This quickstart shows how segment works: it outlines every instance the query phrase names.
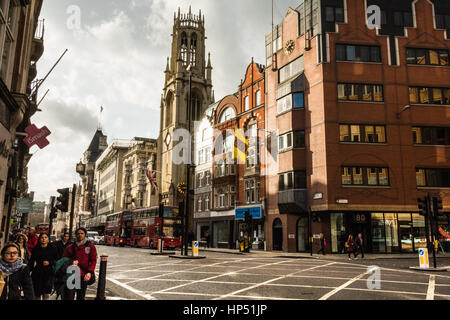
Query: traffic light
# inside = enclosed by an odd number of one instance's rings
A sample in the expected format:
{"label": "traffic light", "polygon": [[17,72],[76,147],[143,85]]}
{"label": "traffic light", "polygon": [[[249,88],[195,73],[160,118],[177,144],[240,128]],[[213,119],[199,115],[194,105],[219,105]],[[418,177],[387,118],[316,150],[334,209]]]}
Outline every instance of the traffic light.
{"label": "traffic light", "polygon": [[159,217],[162,218],[163,218],[164,210],[164,203],[161,202],[159,205]]}
{"label": "traffic light", "polygon": [[433,206],[433,214],[436,218],[438,216],[442,216],[444,215],[442,211],[443,208],[442,203],[442,199],[439,197],[434,197],[432,198]]}
{"label": "traffic light", "polygon": [[429,199],[426,195],[426,197],[420,198],[417,199],[418,202],[419,214],[426,217],[429,213]]}
{"label": "traffic light", "polygon": [[56,199],[57,203],[55,207],[57,209],[61,211],[62,212],[68,212],[69,196],[69,192],[70,192],[69,188],[66,188],[62,189],[58,189],[57,192],[60,193],[60,196]]}
{"label": "traffic light", "polygon": [[52,219],[56,219],[57,217],[57,209],[56,207],[52,207],[50,213],[50,218]]}

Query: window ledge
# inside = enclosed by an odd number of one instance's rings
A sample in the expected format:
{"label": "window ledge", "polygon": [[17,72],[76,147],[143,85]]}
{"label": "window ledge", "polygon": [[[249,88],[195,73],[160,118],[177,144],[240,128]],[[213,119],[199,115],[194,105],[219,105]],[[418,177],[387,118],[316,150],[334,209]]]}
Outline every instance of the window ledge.
{"label": "window ledge", "polygon": [[386,146],[389,144],[387,143],[371,143],[363,142],[365,143],[357,142],[340,142],[340,144],[347,145],[381,145]]}
{"label": "window ledge", "polygon": [[428,65],[414,64],[410,64],[406,63],[407,66],[416,67],[426,67],[441,68],[445,68],[450,69],[450,66],[446,66],[434,65]]}
{"label": "window ledge", "polygon": [[414,106],[432,106],[437,107],[435,106],[440,107],[450,107],[450,105],[448,104],[427,104],[423,103],[425,104],[416,103],[412,103],[409,105]]}
{"label": "window ledge", "polygon": [[428,190],[439,189],[450,190],[450,187],[429,187],[421,186],[417,186],[417,189],[420,190]]}
{"label": "window ledge", "polygon": [[338,102],[341,103],[359,103],[376,104],[385,104],[384,100],[383,102],[368,101],[352,100],[339,100],[338,98]]}
{"label": "window ledge", "polygon": [[389,189],[392,187],[390,186],[376,186],[360,185],[340,185],[344,188],[362,188],[366,189],[368,188],[385,189]]}
{"label": "window ledge", "polygon": [[448,147],[446,148],[450,147],[450,145],[439,145],[423,144],[413,144],[413,146],[422,147]]}
{"label": "window ledge", "polygon": [[280,113],[278,113],[276,117],[278,118],[278,117],[293,111],[303,111],[305,110],[304,106],[303,108],[294,108],[284,111]]}
{"label": "window ledge", "polygon": [[339,60],[336,60],[336,62],[341,63],[350,63],[365,64],[382,65],[383,65],[383,62],[372,62],[356,61]]}

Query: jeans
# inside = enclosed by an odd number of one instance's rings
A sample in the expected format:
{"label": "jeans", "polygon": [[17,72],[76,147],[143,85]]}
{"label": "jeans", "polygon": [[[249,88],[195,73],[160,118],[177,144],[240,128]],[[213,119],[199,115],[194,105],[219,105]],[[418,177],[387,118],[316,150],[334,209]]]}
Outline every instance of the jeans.
{"label": "jeans", "polygon": [[75,294],[76,292],[77,299],[75,300],[85,300],[85,298],[87,287],[87,282],[84,281],[83,277],[81,277],[81,288],[79,289],[68,289],[67,286],[64,290],[64,300],[74,300],[75,298]]}
{"label": "jeans", "polygon": [[359,246],[356,251],[355,257],[360,253],[361,253],[361,257],[364,258],[364,250],[362,246]]}

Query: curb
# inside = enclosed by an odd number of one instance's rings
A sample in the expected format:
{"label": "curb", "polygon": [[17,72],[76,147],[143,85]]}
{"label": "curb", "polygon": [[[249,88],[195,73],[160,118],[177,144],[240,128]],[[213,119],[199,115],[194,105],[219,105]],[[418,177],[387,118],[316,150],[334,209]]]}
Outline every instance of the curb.
{"label": "curb", "polygon": [[169,255],[169,258],[185,259],[189,259],[193,260],[198,259],[204,259],[207,257],[205,256],[191,256],[187,255],[189,256],[173,255]]}
{"label": "curb", "polygon": [[410,269],[419,271],[432,272],[444,272],[449,271],[449,267],[445,267],[429,268],[411,267],[408,268]]}

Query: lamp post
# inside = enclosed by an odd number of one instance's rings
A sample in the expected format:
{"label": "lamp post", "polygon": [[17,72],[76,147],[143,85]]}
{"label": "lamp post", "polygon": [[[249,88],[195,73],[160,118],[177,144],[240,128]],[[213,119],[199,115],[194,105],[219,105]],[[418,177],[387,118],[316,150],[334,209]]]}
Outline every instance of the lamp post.
{"label": "lamp post", "polygon": [[[183,237],[184,241],[184,255],[187,256],[188,254],[188,238],[187,240],[188,235],[189,215],[189,199],[190,179],[190,175],[191,149],[192,145],[189,139],[189,148],[186,171],[186,188],[184,206],[184,213],[185,217],[184,222],[184,233]],[[189,134],[191,133],[191,104],[192,82],[192,66],[190,63],[186,70],[189,72],[189,84],[188,103],[187,110],[188,118],[187,116],[188,121],[187,125]]]}

